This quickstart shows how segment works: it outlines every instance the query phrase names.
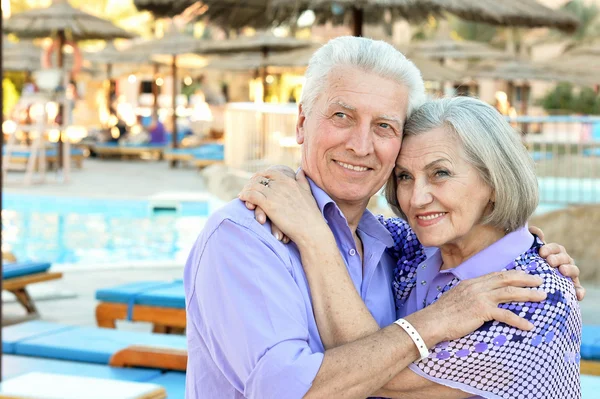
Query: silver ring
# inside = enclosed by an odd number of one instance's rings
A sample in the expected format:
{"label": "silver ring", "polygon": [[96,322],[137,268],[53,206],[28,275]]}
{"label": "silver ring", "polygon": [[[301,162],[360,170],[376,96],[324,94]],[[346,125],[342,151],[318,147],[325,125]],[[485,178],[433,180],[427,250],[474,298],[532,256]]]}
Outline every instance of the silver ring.
{"label": "silver ring", "polygon": [[269,187],[270,179],[266,178],[260,178],[262,179],[258,182],[261,184],[266,187]]}

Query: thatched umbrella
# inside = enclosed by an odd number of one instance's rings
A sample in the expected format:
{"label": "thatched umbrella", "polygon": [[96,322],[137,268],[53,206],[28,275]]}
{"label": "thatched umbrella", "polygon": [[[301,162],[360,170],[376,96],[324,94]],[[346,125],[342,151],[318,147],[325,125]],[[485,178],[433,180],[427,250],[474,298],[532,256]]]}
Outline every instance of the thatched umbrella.
{"label": "thatched umbrella", "polygon": [[472,77],[505,80],[508,84],[508,97],[510,102],[512,98],[514,82],[519,81],[526,82],[523,86],[521,106],[521,114],[526,115],[530,88],[528,82],[533,81],[552,81],[556,82],[563,81],[581,84],[581,77],[576,74],[564,72],[545,64],[529,62],[524,60],[515,60],[507,62],[501,63],[496,63],[492,65],[483,65],[468,72]]}
{"label": "thatched umbrella", "polygon": [[196,52],[200,54],[211,55],[220,55],[233,54],[245,52],[255,52],[262,55],[261,79],[263,86],[263,96],[264,96],[266,84],[266,68],[264,67],[271,53],[277,53],[306,48],[313,46],[315,43],[307,40],[302,40],[291,37],[278,37],[270,34],[263,33],[249,37],[240,37],[233,39],[218,41],[204,41],[200,42]]}
{"label": "thatched umbrella", "polygon": [[104,49],[94,52],[86,52],[84,57],[95,63],[106,65],[106,79],[108,80],[109,84],[107,95],[107,106],[110,111],[110,104],[111,100],[110,95],[110,86],[112,79],[112,68],[114,64],[144,64],[150,62],[150,57],[149,53],[126,50],[122,51],[117,49],[112,41],[106,43],[106,45]]}
{"label": "thatched umbrella", "polygon": [[3,49],[4,70],[11,71],[24,71],[29,73],[41,67],[40,58],[43,50],[39,47],[34,45],[32,41],[28,40],[23,40],[17,43],[10,42],[5,35],[2,39]]}
{"label": "thatched umbrella", "polygon": [[513,58],[507,52],[498,50],[484,43],[471,41],[462,41],[447,39],[434,39],[436,40],[419,41],[410,46],[408,50],[408,55],[416,55],[425,58],[438,60],[442,63],[447,59],[458,59],[462,60],[479,59],[492,59],[499,60]]}
{"label": "thatched umbrella", "polygon": [[[15,14],[5,21],[4,30],[9,33],[13,33],[19,37],[32,39],[56,36],[58,40],[57,46],[58,50],[57,67],[63,68],[63,48],[67,39],[75,41],[96,39],[109,40],[117,38],[132,38],[132,34],[114,25],[110,22],[72,7],[66,0],[54,0],[48,8],[38,8]],[[62,133],[59,140],[59,157],[58,168],[62,166],[63,154]],[[62,115],[62,106],[58,112]]]}
{"label": "thatched umbrella", "polygon": [[[172,106],[173,110],[172,121],[173,126],[172,137],[172,142],[173,148],[177,148],[178,144],[177,139],[177,122],[176,107],[177,85],[177,56],[196,52],[199,46],[199,40],[190,35],[184,34],[172,29],[161,38],[145,42],[135,46],[134,52],[157,55],[165,55],[171,57],[171,67],[173,84],[172,97]],[[176,161],[172,161],[170,166],[175,166]]]}
{"label": "thatched umbrella", "polygon": [[134,0],[135,7],[140,11],[148,11],[157,17],[172,17],[181,13],[187,8],[195,3],[198,0]]}
{"label": "thatched umbrella", "polygon": [[362,27],[366,12],[374,11],[380,15],[385,10],[390,10],[393,14],[411,21],[417,21],[425,19],[428,15],[442,15],[445,11],[467,20],[505,26],[542,27],[552,27],[571,32],[575,30],[579,23],[576,18],[564,12],[553,10],[540,4],[533,0],[386,0],[273,0],[270,5],[273,9],[286,8],[295,10],[297,15],[304,11],[311,9],[315,12],[318,21],[333,19],[348,13],[352,15],[353,27],[353,35],[362,37]]}

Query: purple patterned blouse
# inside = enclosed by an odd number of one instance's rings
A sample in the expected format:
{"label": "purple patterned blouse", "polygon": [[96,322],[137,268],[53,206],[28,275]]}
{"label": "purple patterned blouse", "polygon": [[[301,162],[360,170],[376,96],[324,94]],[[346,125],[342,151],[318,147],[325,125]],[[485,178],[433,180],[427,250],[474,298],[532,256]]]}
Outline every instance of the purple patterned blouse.
{"label": "purple patterned blouse", "polygon": [[386,226],[393,236],[395,244],[390,250],[398,260],[394,273],[393,289],[399,318],[415,312],[436,301],[445,292],[459,284],[461,280],[480,276],[495,271],[514,269],[541,276],[544,281],[540,288],[548,293],[547,299],[540,303],[508,303],[499,306],[531,321],[536,328],[532,331],[522,331],[496,321],[486,323],[478,330],[458,340],[440,343],[430,350],[430,357],[410,365],[411,370],[429,380],[484,398],[568,399],[581,397],[579,377],[581,330],[581,315],[572,282],[550,266],[537,254],[542,242],[524,228],[511,233],[453,269],[441,270],[441,256],[436,248],[423,248],[406,222],[398,218],[386,219],[381,218],[380,222]]}

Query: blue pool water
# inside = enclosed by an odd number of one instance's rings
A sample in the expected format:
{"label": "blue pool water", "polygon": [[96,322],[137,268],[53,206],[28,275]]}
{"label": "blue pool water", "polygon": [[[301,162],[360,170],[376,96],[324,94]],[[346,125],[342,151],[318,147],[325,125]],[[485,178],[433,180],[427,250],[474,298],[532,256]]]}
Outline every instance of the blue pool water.
{"label": "blue pool water", "polygon": [[170,261],[183,262],[200,231],[209,212],[209,204],[205,202],[182,202],[177,209],[153,209],[149,200],[92,199],[4,194],[2,215],[3,227],[3,248],[12,251],[18,259],[42,260],[60,264],[109,264]]}

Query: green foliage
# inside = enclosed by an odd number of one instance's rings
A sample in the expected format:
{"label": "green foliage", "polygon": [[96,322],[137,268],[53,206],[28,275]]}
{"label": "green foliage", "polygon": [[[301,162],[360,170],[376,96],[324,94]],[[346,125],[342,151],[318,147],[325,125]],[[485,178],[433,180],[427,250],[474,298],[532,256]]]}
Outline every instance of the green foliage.
{"label": "green foliage", "polygon": [[470,41],[477,41],[487,43],[491,42],[498,37],[497,36],[501,30],[501,28],[487,24],[462,20],[456,17],[450,17],[449,19],[450,25],[454,32],[462,39]]}
{"label": "green foliage", "polygon": [[553,90],[549,91],[546,95],[540,102],[544,109],[550,112],[565,112],[589,115],[595,115],[600,114],[600,96],[592,89],[587,87],[582,89],[578,94],[574,94],[572,85],[568,83],[559,83]]}

